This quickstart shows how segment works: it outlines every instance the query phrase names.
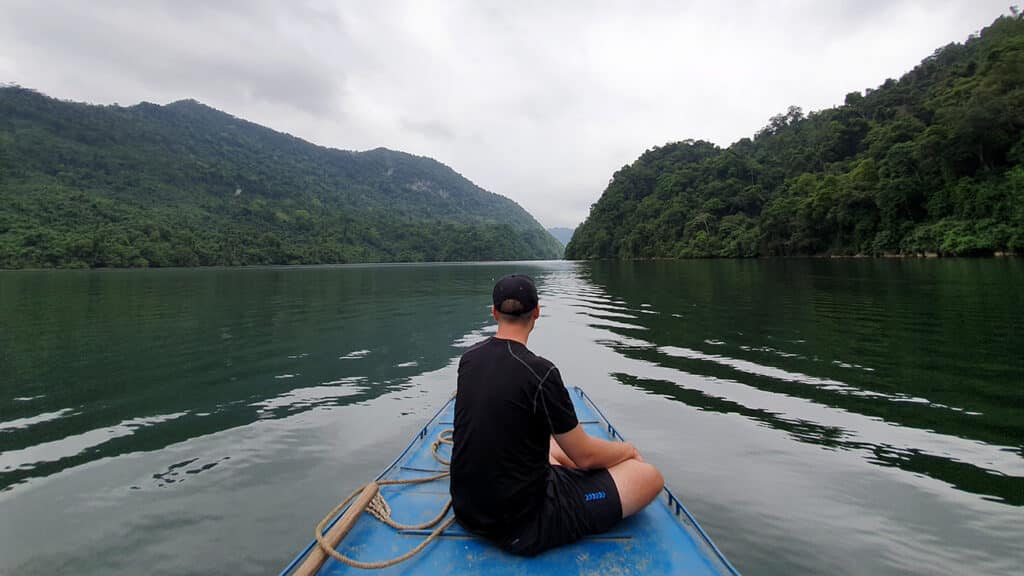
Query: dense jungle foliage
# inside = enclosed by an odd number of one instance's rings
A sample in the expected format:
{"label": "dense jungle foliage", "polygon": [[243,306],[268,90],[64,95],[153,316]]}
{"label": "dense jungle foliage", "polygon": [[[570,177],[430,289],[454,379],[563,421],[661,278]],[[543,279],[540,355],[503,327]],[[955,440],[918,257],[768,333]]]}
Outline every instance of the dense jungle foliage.
{"label": "dense jungle foliage", "polygon": [[18,86],[0,87],[0,268],[51,267],[113,267],[339,263],[350,262],[489,260],[560,258],[563,247],[517,203],[482,189],[437,161],[381,148],[361,153],[327,149],[234,117],[191,100],[162,106],[146,103],[130,107],[98,106],[56,100]]}
{"label": "dense jungle foliage", "polygon": [[889,79],[876,90],[848,94],[842,106],[804,115],[797,106],[775,117],[753,139],[745,138],[724,149],[708,142],[688,140],[649,150],[616,174],[567,247],[566,258],[658,258],[908,254],[985,255],[1001,252],[1024,253],[1024,20],[1016,9],[964,43],[944,46],[899,80]]}

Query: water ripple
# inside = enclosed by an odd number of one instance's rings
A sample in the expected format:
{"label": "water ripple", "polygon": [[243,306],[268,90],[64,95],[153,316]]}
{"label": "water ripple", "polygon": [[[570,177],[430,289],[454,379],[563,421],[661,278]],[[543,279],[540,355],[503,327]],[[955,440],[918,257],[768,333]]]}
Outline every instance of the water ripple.
{"label": "water ripple", "polygon": [[25,429],[33,425],[55,420],[77,414],[75,411],[69,408],[65,408],[57,411],[44,413],[34,416],[16,419],[4,422],[0,421],[0,432]]}
{"label": "water ripple", "polygon": [[113,426],[90,430],[86,432],[66,437],[58,440],[0,453],[0,474],[11,472],[17,470],[30,470],[40,463],[55,462],[82,454],[88,450],[106,443],[116,438],[134,435],[137,430],[184,417],[188,412],[175,413],[129,419]]}

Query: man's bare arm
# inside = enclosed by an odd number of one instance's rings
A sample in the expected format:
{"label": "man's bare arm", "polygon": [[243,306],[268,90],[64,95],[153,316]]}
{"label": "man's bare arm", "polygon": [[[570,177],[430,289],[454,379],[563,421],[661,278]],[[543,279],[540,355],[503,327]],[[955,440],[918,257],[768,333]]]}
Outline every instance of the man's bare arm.
{"label": "man's bare arm", "polygon": [[575,428],[563,434],[554,435],[555,440],[559,446],[574,463],[582,469],[589,469],[608,468],[632,458],[639,458],[639,454],[633,445],[625,442],[613,442],[590,436],[578,424]]}

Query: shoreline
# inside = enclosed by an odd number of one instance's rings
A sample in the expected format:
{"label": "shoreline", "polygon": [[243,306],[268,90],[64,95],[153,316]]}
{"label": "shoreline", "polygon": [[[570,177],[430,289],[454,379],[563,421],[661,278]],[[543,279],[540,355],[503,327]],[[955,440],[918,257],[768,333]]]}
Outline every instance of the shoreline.
{"label": "shoreline", "polygon": [[[1024,257],[1024,253],[999,251],[990,254],[978,255],[945,255],[935,252],[915,253],[911,254],[887,253],[876,255],[861,254],[847,255],[827,254],[805,255],[739,257],[724,257],[716,256],[685,258],[667,258],[663,257],[622,259],[602,258],[578,259],[559,259],[571,262],[608,262],[627,261],[632,262],[665,261],[712,260],[908,260],[1007,260]],[[358,262],[311,264],[277,264],[197,266],[183,267],[46,267],[0,268],[0,272],[82,271],[170,270],[208,270],[221,269],[228,270],[282,268],[294,269],[299,268],[385,266],[491,263],[492,264],[553,261],[550,259],[534,260],[482,261],[456,261]]]}

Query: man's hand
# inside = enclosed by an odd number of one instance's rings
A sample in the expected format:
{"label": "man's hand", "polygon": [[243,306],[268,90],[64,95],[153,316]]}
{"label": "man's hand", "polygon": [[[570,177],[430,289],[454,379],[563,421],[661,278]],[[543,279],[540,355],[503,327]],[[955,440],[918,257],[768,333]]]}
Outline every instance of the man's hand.
{"label": "man's hand", "polygon": [[578,425],[568,432],[554,436],[556,443],[575,464],[583,469],[609,468],[621,462],[631,459],[643,460],[634,446],[624,442],[613,442],[589,436],[584,430]]}

